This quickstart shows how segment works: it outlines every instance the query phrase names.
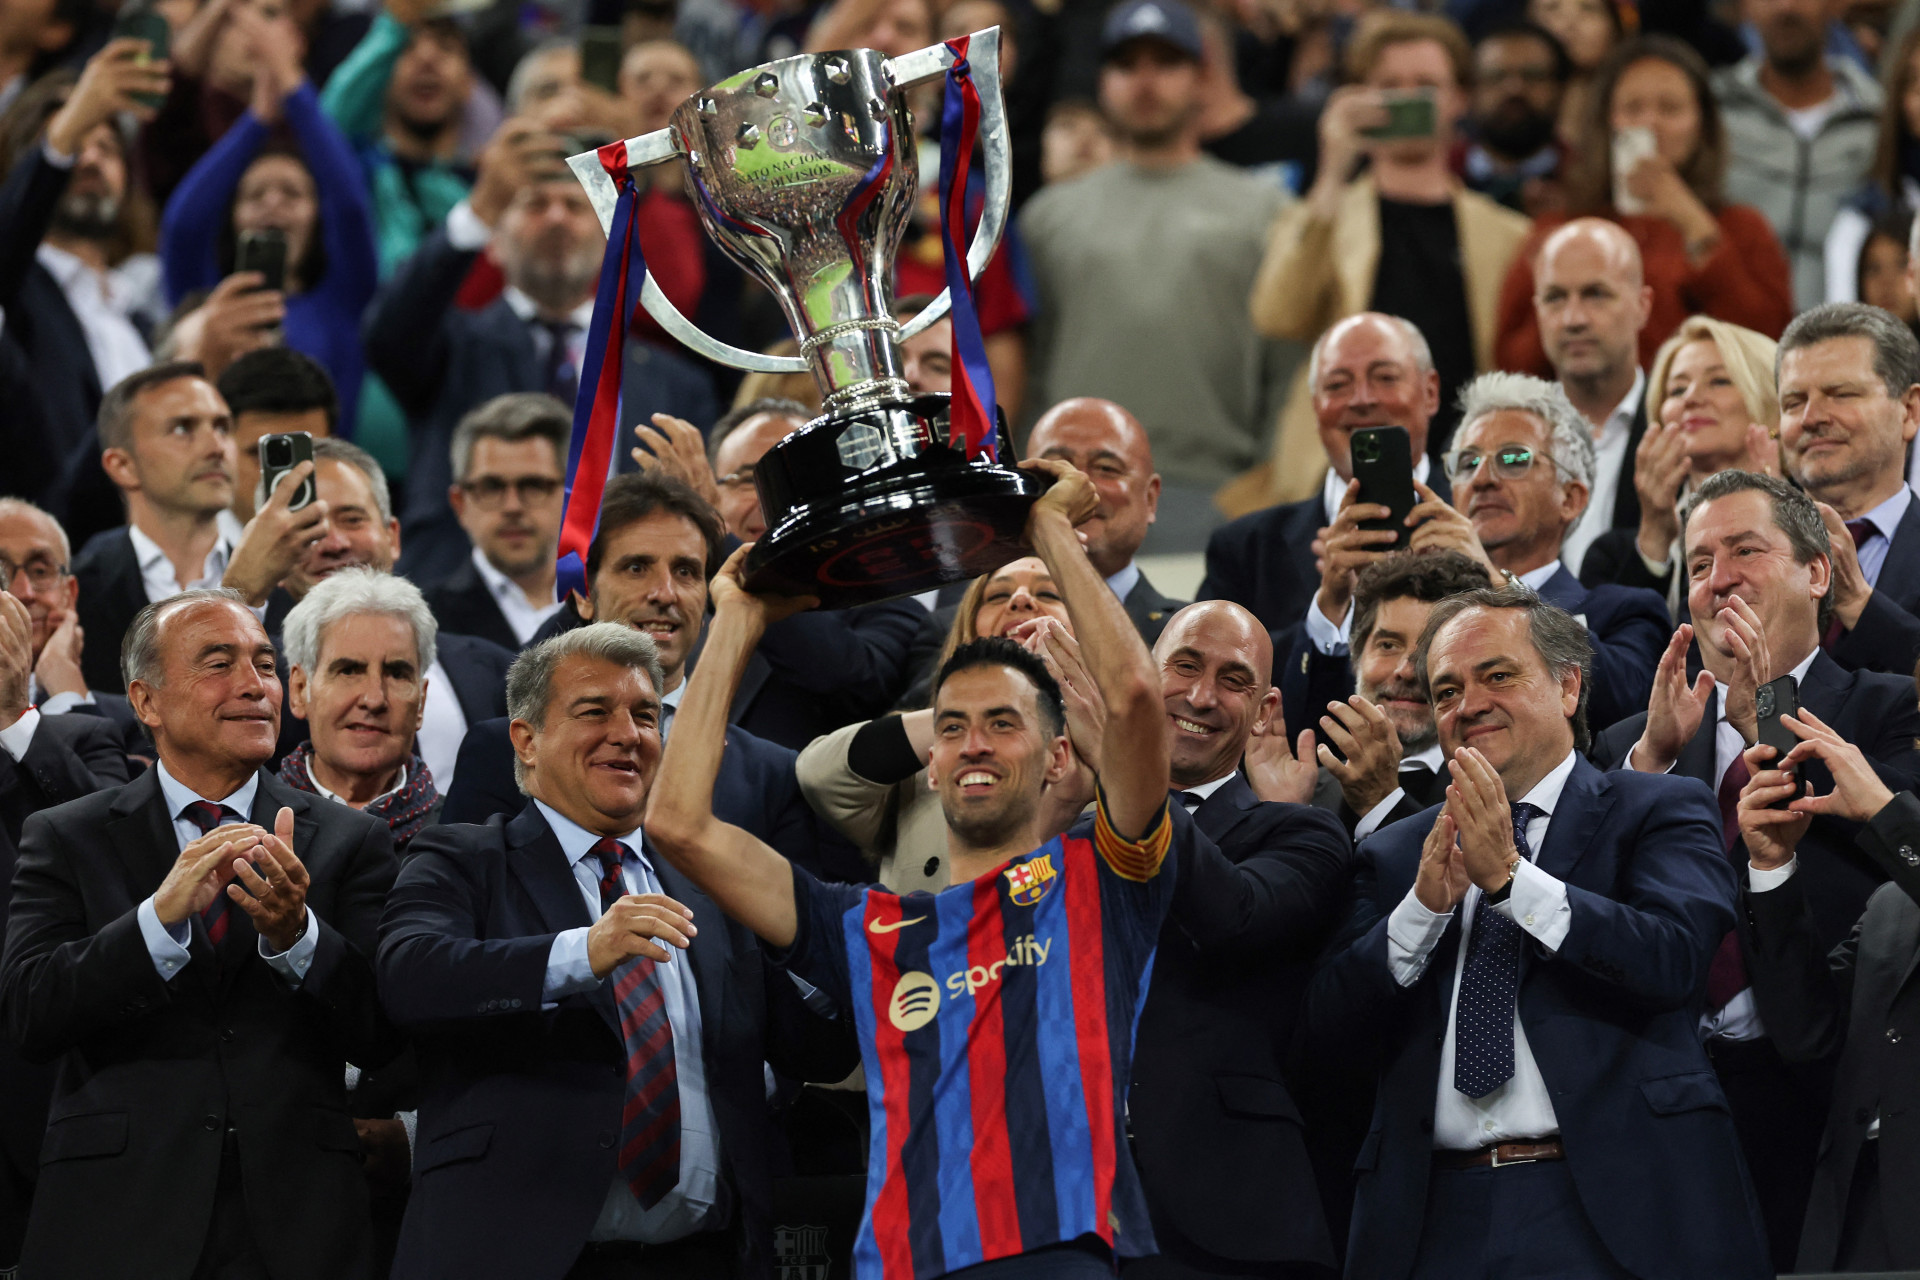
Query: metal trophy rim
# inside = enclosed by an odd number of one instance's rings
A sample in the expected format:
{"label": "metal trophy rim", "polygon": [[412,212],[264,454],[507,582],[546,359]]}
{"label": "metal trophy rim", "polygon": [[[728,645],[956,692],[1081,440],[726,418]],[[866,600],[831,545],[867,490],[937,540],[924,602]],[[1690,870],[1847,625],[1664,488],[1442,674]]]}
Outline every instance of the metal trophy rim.
{"label": "metal trophy rim", "polygon": [[[1004,102],[999,83],[1000,30],[996,25],[970,35],[969,60],[989,91],[981,92],[981,136],[989,150],[988,163],[983,165],[986,187],[982,218],[968,255],[969,278],[977,280],[1000,243],[1010,205],[1011,170]],[[771,356],[739,348],[715,339],[684,316],[662,290],[649,269],[642,283],[640,302],[661,326],[699,355],[747,371],[788,374],[812,372],[812,364],[805,356]],[[884,62],[895,91],[904,91],[945,75],[956,59],[944,42]],[[569,157],[567,163],[585,189],[605,232],[610,231],[618,192],[594,150]],[[669,161],[684,154],[671,127],[625,140],[629,170]],[[905,343],[947,315],[951,305],[950,290],[943,288],[930,304],[892,335],[895,346]],[[823,57],[839,51],[824,51],[803,57]]]}

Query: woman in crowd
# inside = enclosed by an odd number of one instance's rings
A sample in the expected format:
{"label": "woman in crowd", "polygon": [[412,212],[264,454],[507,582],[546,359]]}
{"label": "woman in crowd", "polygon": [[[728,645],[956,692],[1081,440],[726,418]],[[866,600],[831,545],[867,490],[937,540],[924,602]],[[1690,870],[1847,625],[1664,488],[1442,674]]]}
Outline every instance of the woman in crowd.
{"label": "woman in crowd", "polygon": [[1858,300],[1890,312],[1920,333],[1920,316],[1908,271],[1912,213],[1902,209],[1876,220],[1859,250],[1855,266],[1856,295]]}
{"label": "woman in crowd", "polygon": [[[1643,367],[1687,315],[1704,314],[1777,337],[1794,314],[1789,263],[1774,231],[1757,209],[1725,203],[1721,190],[1728,146],[1703,59],[1689,47],[1668,37],[1648,35],[1617,46],[1595,73],[1594,89],[1568,181],[1569,209],[1537,218],[1532,234],[1514,259],[1501,294],[1498,367],[1552,377],[1552,369],[1541,343],[1534,308],[1534,263],[1539,246],[1558,227],[1575,216],[1598,216],[1617,222],[1633,236],[1643,258],[1645,283],[1653,289],[1650,317],[1639,338]],[[1625,130],[1650,130],[1655,150],[1638,158],[1629,172],[1615,173],[1613,149]]]}
{"label": "woman in crowd", "polygon": [[[175,301],[195,291],[209,289],[234,270],[237,245],[246,234],[277,229],[286,239],[284,342],[325,366],[341,394],[341,434],[350,436],[365,363],[358,329],[377,282],[377,257],[370,206],[358,166],[343,136],[321,111],[316,93],[304,77],[289,17],[265,18],[242,8],[229,21],[251,34],[256,63],[250,110],[192,167],[175,191],[163,217],[161,245],[169,297]],[[292,146],[275,138],[283,123],[292,135]]]}
{"label": "woman in crowd", "polygon": [[1597,67],[1626,36],[1622,20],[1613,0],[1529,0],[1527,16],[1553,34],[1566,50],[1573,71],[1561,103],[1559,135],[1570,146],[1578,139]]}
{"label": "woman in crowd", "polygon": [[802,751],[796,765],[800,786],[810,806],[878,863],[877,880],[898,893],[948,888],[947,830],[938,795],[929,788],[926,769],[934,738],[934,715],[927,703],[933,675],[961,645],[983,637],[1012,636],[1039,655],[1060,682],[1079,765],[1075,775],[1048,794],[1058,802],[1055,830],[1065,830],[1092,796],[1091,779],[1102,719],[1098,696],[1080,660],[1062,601],[1042,560],[1028,556],[974,581],[955,608],[941,647],[907,701],[917,709],[845,727],[814,741]]}
{"label": "woman in crowd", "polygon": [[1920,206],[1920,25],[1906,32],[1890,65],[1875,157],[1867,181],[1829,225],[1824,247],[1828,301],[1874,301],[1858,291],[1866,247],[1878,223],[1889,218],[1910,217]]}
{"label": "woman in crowd", "polygon": [[1696,484],[1718,471],[1736,469],[1780,475],[1779,408],[1774,372],[1776,343],[1764,334],[1708,317],[1692,316],[1659,349],[1649,375],[1646,400],[1649,426],[1635,454],[1634,480],[1642,508],[1638,529],[1609,529],[1590,546],[1579,577],[1590,588],[1609,583],[1654,589],[1668,598],[1677,618],[1685,618],[1684,578],[1673,571],[1680,558],[1678,505]]}

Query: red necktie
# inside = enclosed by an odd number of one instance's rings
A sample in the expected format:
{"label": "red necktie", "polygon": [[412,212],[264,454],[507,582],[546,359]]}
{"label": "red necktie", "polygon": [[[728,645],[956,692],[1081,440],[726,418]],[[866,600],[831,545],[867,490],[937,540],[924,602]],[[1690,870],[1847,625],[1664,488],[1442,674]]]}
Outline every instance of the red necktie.
{"label": "red necktie", "polygon": [[[240,816],[228,807],[196,799],[185,806],[179,816],[194,823],[204,837],[230,818],[238,822]],[[230,923],[228,913],[229,901],[223,889],[200,915],[209,939],[216,951],[224,940]]]}
{"label": "red necktie", "polygon": [[[1730,931],[1722,939],[1711,961],[1706,986],[1708,1005],[1711,1010],[1719,1010],[1750,984],[1736,933]],[[1717,792],[1723,827],[1723,844],[1730,855],[1740,842],[1737,808],[1740,793],[1752,776],[1743,754],[1735,757],[1724,774]]]}
{"label": "red necktie", "polygon": [[[1856,553],[1866,539],[1876,531],[1872,522],[1863,517],[1845,522],[1845,527],[1852,538]],[[1821,641],[1822,650],[1830,651],[1846,631],[1838,616],[1833,616]]]}
{"label": "red necktie", "polygon": [[[680,1159],[680,1111],[672,1034],[655,961],[639,955],[614,970],[614,993],[626,1054],[626,1080],[618,1164],[618,1170],[643,1208],[650,1209],[678,1183]],[[626,849],[620,842],[604,837],[591,848],[604,868],[599,885],[603,911],[625,892],[620,868]]]}

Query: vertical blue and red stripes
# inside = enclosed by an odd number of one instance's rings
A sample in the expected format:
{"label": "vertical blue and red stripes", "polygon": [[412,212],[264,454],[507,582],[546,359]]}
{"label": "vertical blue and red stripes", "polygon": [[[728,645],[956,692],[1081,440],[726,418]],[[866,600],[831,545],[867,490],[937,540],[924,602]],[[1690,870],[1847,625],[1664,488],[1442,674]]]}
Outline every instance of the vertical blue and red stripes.
{"label": "vertical blue and red stripes", "polygon": [[965,212],[968,176],[981,117],[981,99],[967,59],[970,35],[945,42],[954,57],[947,74],[941,124],[940,197],[944,268],[952,315],[952,379],[949,428],[956,441],[964,441],[969,461],[981,457],[998,462],[996,391],[986,355],[966,257],[974,236]]}

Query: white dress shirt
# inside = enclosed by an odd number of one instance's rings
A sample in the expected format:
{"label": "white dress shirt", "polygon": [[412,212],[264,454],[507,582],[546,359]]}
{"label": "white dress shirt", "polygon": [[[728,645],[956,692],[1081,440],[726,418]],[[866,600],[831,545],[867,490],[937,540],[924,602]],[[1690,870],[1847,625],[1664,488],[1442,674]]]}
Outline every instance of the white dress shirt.
{"label": "white dress shirt", "polygon": [[450,793],[459,749],[469,726],[446,672],[437,657],[427,672],[427,690],[421,726],[416,736],[415,744],[432,778],[436,792],[443,796]]}
{"label": "white dress shirt", "polygon": [[[1468,950],[1474,915],[1483,894],[1472,885],[1459,907],[1462,923],[1450,993],[1437,1087],[1433,1145],[1442,1149],[1475,1150],[1493,1143],[1546,1138],[1559,1132],[1550,1094],[1532,1055],[1516,1002],[1514,1076],[1481,1099],[1471,1098],[1454,1087],[1456,1044],[1455,1017],[1460,980]],[[1516,868],[1510,896],[1490,909],[1507,915],[1551,953],[1558,952],[1571,927],[1571,911],[1565,884],[1524,858]],[[1388,960],[1395,979],[1405,988],[1419,980],[1454,914],[1429,912],[1411,889],[1388,917]],[[1578,757],[1572,752],[1520,799],[1541,810],[1525,829],[1533,860],[1538,858],[1549,830],[1552,814]]]}
{"label": "white dress shirt", "polygon": [[[179,582],[173,564],[158,543],[136,525],[129,524],[127,529],[136,557],[148,603],[157,603],[187,590],[218,588],[244,528],[230,512],[223,510],[216,518],[218,535],[203,564],[201,575],[192,581]],[[263,608],[255,610],[257,616],[264,616]]]}
{"label": "white dress shirt", "polygon": [[1198,807],[1238,774],[1236,769],[1212,781],[1184,788],[1175,788],[1175,793],[1183,797],[1194,797],[1193,802],[1185,805],[1189,813]]}
{"label": "white dress shirt", "polygon": [[[1359,818],[1354,831],[1354,840],[1356,844],[1375,832],[1405,795],[1404,787],[1396,787],[1390,794]],[[1436,774],[1445,768],[1444,754],[1437,742],[1410,756],[1403,756],[1399,766],[1401,773],[1420,766]]]}
{"label": "white dress shirt", "polygon": [[1627,395],[1594,431],[1595,465],[1592,489],[1587,507],[1582,517],[1568,533],[1561,548],[1562,558],[1577,577],[1587,549],[1597,537],[1612,527],[1615,504],[1629,466],[1628,449],[1633,420],[1646,391],[1645,371],[1636,370],[1634,382]]}
{"label": "white dress shirt", "polygon": [[108,388],[153,363],[150,349],[129,317],[140,297],[130,283],[112,271],[102,273],[71,253],[43,242],[36,250],[36,258],[57,283],[81,327],[101,388]]}
{"label": "white dress shirt", "polygon": [[[329,801],[352,807],[347,800],[329,790],[319,779],[309,763],[308,770],[308,779],[316,794]],[[406,764],[402,764],[398,777],[393,785],[368,801],[368,806],[406,787],[410,771]]]}
{"label": "white dress shirt", "polygon": [[29,749],[42,712],[30,705],[25,712],[11,725],[0,730],[0,747],[17,762],[22,760]]}
{"label": "white dress shirt", "polygon": [[[676,951],[671,961],[657,968],[674,1047],[674,1065],[681,1112],[680,1179],[652,1209],[643,1209],[627,1184],[616,1176],[588,1238],[592,1241],[616,1240],[664,1243],[720,1225],[722,1206],[717,1127],[705,1080],[702,1041],[702,1013],[689,957]],[[590,992],[606,981],[593,976],[587,950],[588,925],[557,933],[551,946],[542,997],[551,1006],[567,996]],[[541,801],[534,800],[568,860],[588,916],[597,921],[602,915],[598,885],[603,869],[591,850],[601,837],[582,828]],[[630,852],[621,860],[625,892],[633,894],[664,892],[645,852],[639,830],[621,838]]]}
{"label": "white dress shirt", "polygon": [[[221,825],[249,822],[259,781],[259,773],[250,774],[242,786],[221,800],[200,796],[171,775],[163,761],[156,764],[157,776],[177,840],[177,853],[204,835],[198,825],[183,813],[196,800],[223,806],[238,816],[223,818]],[[190,921],[183,921],[170,930],[158,918],[152,895],[138,906],[135,917],[153,962],[163,981],[176,977],[190,962]],[[297,988],[310,968],[317,950],[318,934],[314,913],[309,905],[303,935],[285,952],[270,952],[264,935],[257,940],[259,955],[284,979]],[[226,910],[237,915],[244,909],[229,900]]]}
{"label": "white dress shirt", "polygon": [[93,706],[98,704],[91,690],[81,693],[65,692],[49,695],[40,683],[36,674],[29,673],[29,702],[38,708],[42,715],[63,715],[77,706]]}
{"label": "white dress shirt", "polygon": [[525,646],[541,627],[561,606],[561,602],[550,588],[548,601],[537,606],[531,602],[519,586],[491,564],[481,549],[475,546],[471,554],[475,567],[520,645]]}

